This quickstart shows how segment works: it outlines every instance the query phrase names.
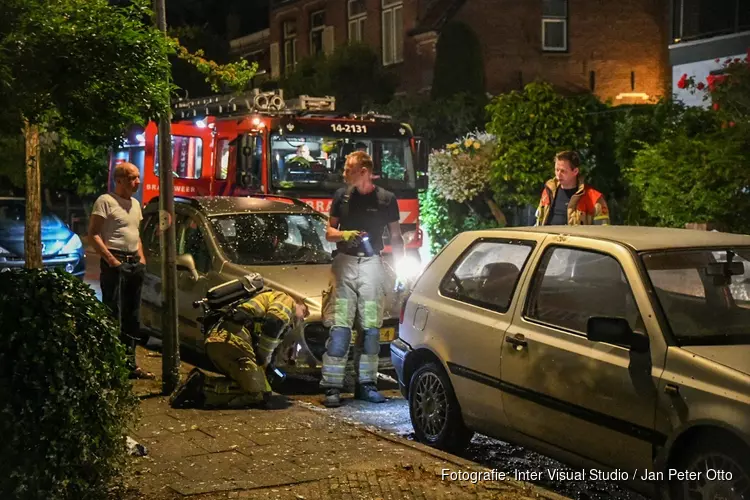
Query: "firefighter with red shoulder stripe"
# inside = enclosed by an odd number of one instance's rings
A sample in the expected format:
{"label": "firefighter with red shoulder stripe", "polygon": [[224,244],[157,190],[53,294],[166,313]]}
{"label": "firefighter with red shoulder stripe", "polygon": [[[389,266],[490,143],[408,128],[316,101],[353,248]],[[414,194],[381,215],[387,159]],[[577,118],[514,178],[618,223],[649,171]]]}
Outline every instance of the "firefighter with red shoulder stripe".
{"label": "firefighter with red shoulder stripe", "polygon": [[610,225],[610,220],[608,207],[603,195],[598,191],[585,183],[580,173],[580,156],[574,151],[562,151],[555,156],[555,177],[546,182],[542,192],[541,199],[536,214],[536,225]]}

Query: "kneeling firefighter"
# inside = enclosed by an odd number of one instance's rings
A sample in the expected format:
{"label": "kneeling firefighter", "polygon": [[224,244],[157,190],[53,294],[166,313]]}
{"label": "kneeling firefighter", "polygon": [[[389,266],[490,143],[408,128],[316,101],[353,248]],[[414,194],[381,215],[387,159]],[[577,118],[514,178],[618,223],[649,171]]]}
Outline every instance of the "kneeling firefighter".
{"label": "kneeling firefighter", "polygon": [[[226,377],[213,376],[197,368],[192,371],[184,385],[177,390],[171,400],[172,407],[185,406],[188,401],[192,402],[192,406],[237,408],[265,401],[272,392],[266,373],[272,368],[273,354],[282,341],[284,336],[309,314],[308,308],[302,301],[294,299],[286,293],[263,288],[263,280],[256,273],[215,288],[209,291],[209,310],[204,318],[205,349],[207,356],[215,367]],[[227,306],[220,306],[240,295],[240,300],[234,300]],[[218,305],[220,310],[210,310]],[[238,286],[243,289],[238,293]]]}

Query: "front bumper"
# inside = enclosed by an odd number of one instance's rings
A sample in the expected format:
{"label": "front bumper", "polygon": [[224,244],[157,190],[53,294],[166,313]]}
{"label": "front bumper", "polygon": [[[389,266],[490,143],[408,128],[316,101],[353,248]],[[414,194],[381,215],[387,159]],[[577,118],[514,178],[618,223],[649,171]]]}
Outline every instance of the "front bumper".
{"label": "front bumper", "polygon": [[[85,274],[85,254],[74,253],[74,254],[57,255],[53,256],[43,257],[43,265],[45,269],[60,269],[72,274],[82,279]],[[4,256],[0,258],[0,272],[23,268],[25,265],[25,259],[23,256],[19,257],[15,256]]]}
{"label": "front bumper", "polygon": [[[329,335],[329,328],[318,322],[305,324],[303,329],[298,329],[286,336],[282,345],[277,352],[275,362],[277,367],[289,374],[310,375],[319,377],[322,367],[322,358],[326,350],[326,345]],[[392,341],[380,343],[379,364],[379,371],[393,370],[390,348]],[[385,320],[382,328],[395,327],[398,332],[397,320]],[[353,344],[349,352],[350,363],[352,363],[355,355],[355,345]]]}

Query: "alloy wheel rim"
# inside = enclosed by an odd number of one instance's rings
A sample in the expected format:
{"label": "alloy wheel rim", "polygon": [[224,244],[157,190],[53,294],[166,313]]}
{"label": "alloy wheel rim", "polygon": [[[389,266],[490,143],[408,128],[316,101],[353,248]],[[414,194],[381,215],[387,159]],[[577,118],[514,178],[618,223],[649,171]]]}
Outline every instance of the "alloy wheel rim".
{"label": "alloy wheel rim", "polygon": [[[735,460],[724,454],[717,452],[711,452],[698,457],[689,464],[688,471],[695,473],[700,473],[699,479],[692,479],[684,482],[685,497],[690,500],[745,500],[750,499],[750,477]],[[707,474],[711,477],[710,471],[721,471],[726,475],[731,474],[731,479],[708,481]]]}
{"label": "alloy wheel rim", "polygon": [[437,375],[431,372],[425,372],[419,379],[415,388],[414,403],[414,415],[416,421],[428,440],[432,441],[436,441],[447,424],[447,415],[448,405],[446,391],[441,381]]}

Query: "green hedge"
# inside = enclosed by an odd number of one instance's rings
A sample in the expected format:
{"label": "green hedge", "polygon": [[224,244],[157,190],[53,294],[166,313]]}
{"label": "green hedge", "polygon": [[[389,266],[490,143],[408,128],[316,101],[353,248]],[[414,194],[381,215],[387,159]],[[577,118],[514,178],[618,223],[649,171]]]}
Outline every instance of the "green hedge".
{"label": "green hedge", "polygon": [[125,435],[136,414],[137,400],[132,393],[125,364],[125,349],[118,339],[118,331],[106,308],[98,301],[89,287],[74,277],[60,271],[20,270],[0,274],[0,433],[0,463],[4,464],[0,478],[0,498],[27,499],[104,499],[117,487],[127,460]]}

